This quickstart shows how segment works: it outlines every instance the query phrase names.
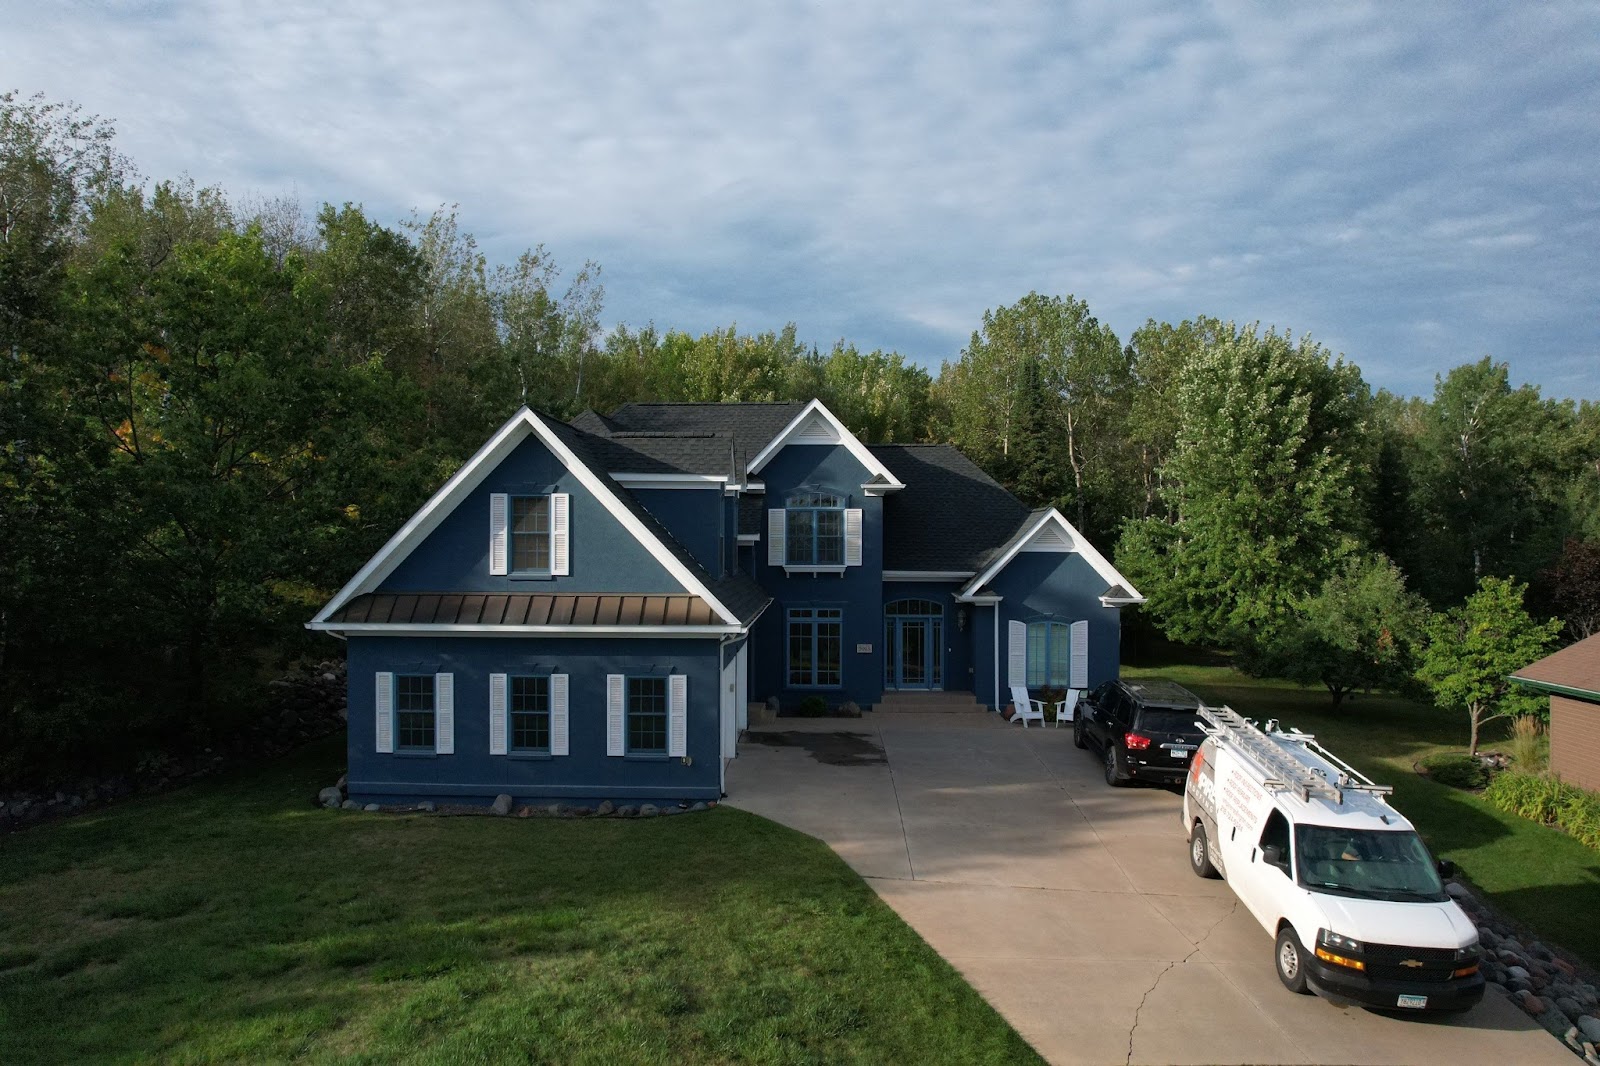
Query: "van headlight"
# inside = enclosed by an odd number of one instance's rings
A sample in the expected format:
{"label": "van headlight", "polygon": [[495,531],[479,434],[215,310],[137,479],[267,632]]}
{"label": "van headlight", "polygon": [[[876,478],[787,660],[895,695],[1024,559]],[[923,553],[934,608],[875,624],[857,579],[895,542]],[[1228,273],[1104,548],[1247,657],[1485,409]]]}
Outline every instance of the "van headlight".
{"label": "van headlight", "polygon": [[1314,953],[1316,957],[1323,962],[1361,972],[1366,970],[1366,962],[1353,956],[1362,953],[1363,945],[1354,939],[1324,928],[1318,930],[1317,943]]}
{"label": "van headlight", "polygon": [[1318,935],[1318,944],[1342,953],[1359,953],[1363,951],[1363,943],[1328,929],[1320,929]]}
{"label": "van headlight", "polygon": [[1454,960],[1458,962],[1467,961],[1474,961],[1480,958],[1481,954],[1481,942],[1474,942],[1466,946],[1456,949],[1454,953]]}

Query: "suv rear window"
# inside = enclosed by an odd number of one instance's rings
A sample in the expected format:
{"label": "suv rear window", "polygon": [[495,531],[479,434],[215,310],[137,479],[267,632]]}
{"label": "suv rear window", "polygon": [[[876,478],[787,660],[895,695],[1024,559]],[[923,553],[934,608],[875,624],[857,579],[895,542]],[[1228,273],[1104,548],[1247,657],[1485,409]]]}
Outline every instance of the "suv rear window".
{"label": "suv rear window", "polygon": [[1199,717],[1198,712],[1192,709],[1158,708],[1144,708],[1139,719],[1139,728],[1150,731],[1168,733],[1174,733],[1198,736],[1202,732],[1196,723]]}

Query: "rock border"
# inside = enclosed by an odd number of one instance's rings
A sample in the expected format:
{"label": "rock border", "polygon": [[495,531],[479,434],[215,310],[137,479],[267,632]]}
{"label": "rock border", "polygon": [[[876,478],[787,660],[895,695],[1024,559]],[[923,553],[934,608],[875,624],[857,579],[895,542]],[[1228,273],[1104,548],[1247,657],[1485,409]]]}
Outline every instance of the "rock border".
{"label": "rock border", "polygon": [[416,814],[420,813],[451,817],[501,817],[569,819],[600,818],[618,819],[663,817],[707,811],[718,807],[718,801],[681,801],[675,804],[616,804],[606,799],[595,806],[561,803],[515,806],[513,796],[500,793],[489,806],[469,804],[442,804],[435,801],[425,801],[409,804],[361,804],[348,798],[347,775],[342,775],[334,785],[321,789],[313,800],[313,805],[330,810],[357,810],[367,813]]}
{"label": "rock border", "polygon": [[1477,926],[1483,948],[1481,967],[1487,982],[1499,986],[1514,1003],[1572,1051],[1593,1066],[1600,1066],[1600,976],[1561,950],[1551,948],[1532,936],[1530,931],[1498,913],[1465,886],[1451,881],[1446,890]]}

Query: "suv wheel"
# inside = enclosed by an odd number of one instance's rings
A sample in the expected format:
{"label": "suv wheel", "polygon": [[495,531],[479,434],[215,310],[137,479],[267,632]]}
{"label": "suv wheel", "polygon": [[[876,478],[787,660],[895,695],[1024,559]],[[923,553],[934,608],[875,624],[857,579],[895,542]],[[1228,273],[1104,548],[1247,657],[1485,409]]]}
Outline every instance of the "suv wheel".
{"label": "suv wheel", "polygon": [[1275,944],[1275,963],[1278,976],[1283,985],[1290,991],[1297,994],[1309,994],[1305,965],[1305,955],[1303,947],[1293,928],[1286,923],[1278,932]]}
{"label": "suv wheel", "polygon": [[1107,784],[1117,788],[1127,783],[1127,778],[1120,772],[1117,763],[1117,756],[1115,744],[1109,741],[1105,746],[1104,757],[1104,773]]}
{"label": "suv wheel", "polygon": [[1076,748],[1083,749],[1087,747],[1084,722],[1085,715],[1081,707],[1075,715],[1073,725],[1073,743]]}
{"label": "suv wheel", "polygon": [[1202,824],[1197,821],[1193,828],[1189,845],[1191,869],[1199,877],[1213,879],[1218,876],[1218,872],[1209,857],[1207,835]]}

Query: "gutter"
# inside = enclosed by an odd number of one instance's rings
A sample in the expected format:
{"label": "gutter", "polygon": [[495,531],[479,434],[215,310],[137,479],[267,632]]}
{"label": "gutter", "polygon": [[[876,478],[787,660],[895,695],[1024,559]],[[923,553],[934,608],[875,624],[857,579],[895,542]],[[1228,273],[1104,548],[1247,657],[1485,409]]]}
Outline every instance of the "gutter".
{"label": "gutter", "polygon": [[1549,694],[1568,697],[1591,703],[1600,704],[1600,692],[1526,678],[1515,675],[1509,675],[1507,680],[1522,687]]}

